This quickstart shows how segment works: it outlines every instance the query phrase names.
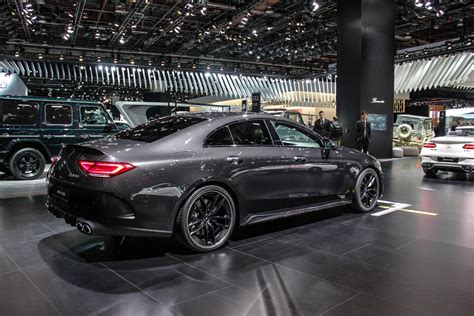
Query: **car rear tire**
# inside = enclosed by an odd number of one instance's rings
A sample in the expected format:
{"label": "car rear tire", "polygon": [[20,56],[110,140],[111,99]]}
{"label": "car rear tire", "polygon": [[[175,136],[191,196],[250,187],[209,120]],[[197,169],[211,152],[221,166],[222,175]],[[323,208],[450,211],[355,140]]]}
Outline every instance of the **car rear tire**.
{"label": "car rear tire", "polygon": [[437,175],[438,171],[439,170],[431,169],[425,169],[424,172],[427,177],[435,177]]}
{"label": "car rear tire", "polygon": [[31,180],[39,178],[43,174],[45,167],[46,162],[43,154],[39,150],[32,148],[24,148],[19,150],[13,154],[9,161],[9,169],[15,178],[19,180]]}
{"label": "car rear tire", "polygon": [[380,178],[378,174],[375,170],[371,168],[367,168],[362,171],[358,176],[354,190],[354,194],[352,204],[352,208],[359,212],[370,212],[376,207],[378,198],[380,194]]}
{"label": "car rear tire", "polygon": [[224,188],[214,185],[208,185],[198,189],[188,197],[178,214],[176,224],[177,224],[176,235],[177,239],[188,248],[194,251],[201,252],[208,252],[219,248],[225,244],[229,238],[235,226],[236,218],[236,208],[232,197]]}

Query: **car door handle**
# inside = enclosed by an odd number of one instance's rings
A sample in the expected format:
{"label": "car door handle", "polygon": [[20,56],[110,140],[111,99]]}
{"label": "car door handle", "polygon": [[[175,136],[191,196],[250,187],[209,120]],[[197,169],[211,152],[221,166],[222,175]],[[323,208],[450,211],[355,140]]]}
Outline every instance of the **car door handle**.
{"label": "car door handle", "polygon": [[306,162],[307,158],[306,160],[306,157],[302,156],[295,156],[294,159],[294,161],[299,162]]}
{"label": "car door handle", "polygon": [[83,134],[79,136],[81,139],[86,139],[90,138],[90,135],[86,134]]}
{"label": "car door handle", "polygon": [[43,138],[48,139],[54,138],[53,137],[53,135],[49,134],[45,134],[44,133]]}
{"label": "car door handle", "polygon": [[226,158],[227,162],[233,164],[239,164],[243,162],[243,159],[241,157],[237,156],[230,156]]}

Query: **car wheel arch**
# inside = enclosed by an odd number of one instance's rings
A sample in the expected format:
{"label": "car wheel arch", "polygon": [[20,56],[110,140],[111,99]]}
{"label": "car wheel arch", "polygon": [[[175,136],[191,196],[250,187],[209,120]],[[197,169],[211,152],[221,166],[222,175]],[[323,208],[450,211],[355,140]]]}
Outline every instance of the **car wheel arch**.
{"label": "car wheel arch", "polygon": [[41,152],[43,155],[47,163],[51,161],[52,154],[51,156],[51,154],[47,148],[42,142],[33,140],[29,140],[21,141],[13,140],[10,144],[8,148],[8,154],[6,158],[5,157],[5,161],[7,161],[18,151],[25,148],[32,148],[37,150]]}
{"label": "car wheel arch", "polygon": [[212,179],[200,180],[187,188],[178,201],[174,210],[175,224],[180,210],[186,202],[189,197],[196,191],[201,188],[205,186],[211,185],[215,185],[223,188],[229,193],[233,200],[236,210],[236,216],[237,214],[236,223],[236,227],[240,226],[241,212],[241,207],[243,203],[239,196],[236,188],[226,180],[217,178]]}

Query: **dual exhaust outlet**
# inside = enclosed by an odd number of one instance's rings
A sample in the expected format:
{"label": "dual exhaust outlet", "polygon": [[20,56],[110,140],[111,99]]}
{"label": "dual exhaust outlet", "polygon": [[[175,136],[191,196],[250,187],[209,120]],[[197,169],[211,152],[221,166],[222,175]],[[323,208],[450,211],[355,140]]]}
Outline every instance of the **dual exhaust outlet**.
{"label": "dual exhaust outlet", "polygon": [[92,233],[92,228],[88,223],[84,222],[79,222],[79,220],[76,224],[76,228],[82,233],[89,235],[93,234]]}

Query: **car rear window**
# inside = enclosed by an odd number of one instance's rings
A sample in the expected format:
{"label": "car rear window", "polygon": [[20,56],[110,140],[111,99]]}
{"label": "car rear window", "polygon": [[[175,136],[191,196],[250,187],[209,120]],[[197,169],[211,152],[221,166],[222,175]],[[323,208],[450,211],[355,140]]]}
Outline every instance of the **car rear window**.
{"label": "car rear window", "polygon": [[35,125],[37,121],[38,105],[33,103],[26,102],[20,101],[0,101],[0,123],[8,125]]}
{"label": "car rear window", "polygon": [[151,143],[170,135],[180,131],[205,120],[206,119],[190,116],[169,116],[153,120],[144,124],[120,132],[115,136],[120,139],[126,139]]}

